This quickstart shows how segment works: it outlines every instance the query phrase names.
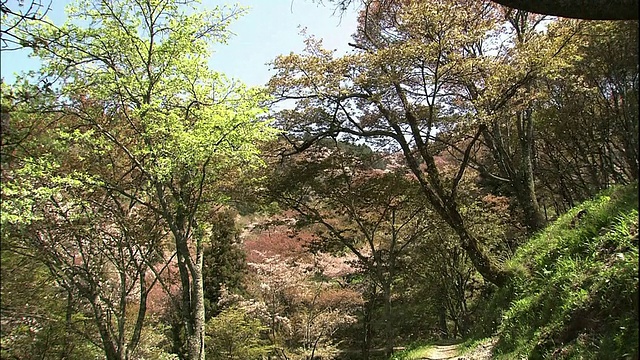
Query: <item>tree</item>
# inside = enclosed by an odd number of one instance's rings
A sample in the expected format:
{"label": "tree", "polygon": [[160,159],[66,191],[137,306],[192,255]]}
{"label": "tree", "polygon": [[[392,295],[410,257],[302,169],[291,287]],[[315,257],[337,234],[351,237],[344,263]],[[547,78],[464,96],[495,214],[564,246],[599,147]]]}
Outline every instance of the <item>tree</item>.
{"label": "tree", "polygon": [[258,319],[254,318],[241,308],[235,307],[231,307],[224,310],[219,314],[211,319],[207,322],[207,351],[213,360],[230,360],[234,359],[241,360],[256,360],[263,359],[268,355],[271,350],[266,341],[262,339],[262,335],[267,329]]}
{"label": "tree", "polygon": [[[101,348],[109,360],[131,358],[137,349],[146,317],[148,295],[166,266],[163,256],[165,232],[158,216],[130,199],[103,187],[98,179],[107,177],[102,167],[95,167],[104,148],[81,133],[73,117],[33,112],[44,101],[53,100],[36,98],[26,103],[5,104],[11,111],[12,134],[8,138],[22,138],[19,142],[2,142],[2,153],[11,159],[3,165],[2,202],[2,222],[3,248],[29,258],[45,267],[57,286],[67,296],[66,323],[67,331],[78,332],[71,319],[76,315],[89,319],[96,331],[85,331],[83,335],[90,341]],[[112,163],[112,171],[125,171]],[[158,265],[160,269],[152,274],[152,268]]]}
{"label": "tree", "polygon": [[81,316],[79,298],[57,284],[45,265],[30,253],[16,246],[15,242],[8,241],[7,234],[3,229],[1,256],[1,296],[0,313],[2,317],[0,357],[4,359],[51,359],[55,358],[84,359],[88,356],[97,357],[104,356],[104,351],[89,340],[88,335],[93,335],[93,327],[90,321]]}
{"label": "tree", "polygon": [[[484,56],[484,47],[470,47],[468,51],[479,57],[483,57],[488,60],[479,66],[479,76],[473,76],[466,81],[467,92],[479,118],[484,116],[483,123],[480,127],[484,146],[490,155],[482,159],[472,156],[470,160],[481,172],[482,176],[504,184],[509,190],[509,195],[515,198],[523,214],[520,218],[530,233],[541,230],[547,224],[537,198],[535,183],[535,142],[536,138],[535,113],[540,97],[537,85],[542,73],[550,66],[561,51],[562,47],[556,48],[550,38],[546,37],[538,30],[545,18],[517,10],[513,11],[504,11],[504,18],[508,25],[498,52],[495,58]],[[458,156],[462,158],[465,152],[458,149]]]}
{"label": "tree", "polygon": [[[630,22],[581,23],[581,29],[574,37],[575,41],[568,45],[569,51],[557,71],[544,77],[541,84],[547,95],[546,106],[539,111],[539,125],[538,145],[540,181],[549,198],[553,199],[552,205],[560,209],[570,207],[595,195],[599,191],[612,185],[629,183],[638,178],[638,29],[637,24]],[[575,25],[573,21],[565,20],[550,25],[550,33],[560,33],[570,31]]]}
{"label": "tree", "polygon": [[[248,254],[250,271],[246,295],[256,300],[241,300],[236,305],[249,310],[253,316],[261,319],[268,329],[267,334],[273,346],[273,355],[280,359],[307,360],[320,358],[325,359],[334,359],[339,353],[339,347],[343,341],[338,333],[356,321],[353,314],[361,303],[361,297],[358,292],[343,285],[342,277],[355,271],[352,262],[355,256],[345,257],[336,257],[326,253],[309,251],[315,236],[305,228],[297,229],[295,225],[296,219],[292,211],[286,209],[283,213],[271,216],[263,221],[254,222],[252,227],[245,233],[244,244]],[[223,296],[222,303],[226,307],[228,302]]]}
{"label": "tree", "polygon": [[[459,210],[457,192],[460,181],[469,164],[469,157],[481,134],[484,125],[478,126],[471,137],[462,137],[466,142],[462,152],[464,156],[454,177],[448,178],[443,176],[436,163],[436,156],[445,149],[437,140],[437,131],[457,133],[462,128],[449,121],[453,118],[471,122],[473,113],[455,104],[461,97],[462,80],[473,75],[477,57],[465,50],[483,43],[484,37],[498,26],[496,10],[476,2],[453,2],[436,3],[428,2],[394,7],[391,12],[374,6],[366,9],[354,45],[354,53],[335,59],[330,51],[322,49],[320,41],[308,38],[306,54],[282,56],[275,60],[274,65],[278,72],[269,82],[275,96],[284,99],[298,99],[297,110],[281,112],[280,119],[282,126],[291,136],[294,150],[303,150],[319,139],[340,135],[368,141],[388,151],[400,151],[404,156],[406,165],[415,177],[429,205],[458,235],[460,243],[476,268],[486,280],[499,286],[505,284],[510,275],[485,249],[481,240],[469,231]],[[450,114],[456,107],[462,111]]]}
{"label": "tree", "polygon": [[32,0],[28,1],[25,7],[25,0],[19,0],[12,4],[9,3],[9,0],[1,0],[0,7],[1,26],[0,31],[0,47],[3,51],[20,49],[21,47],[36,45],[27,43],[26,38],[20,35],[17,29],[23,22],[30,21],[39,21],[46,22],[45,17],[51,8],[52,0],[46,5],[40,0]]}
{"label": "tree", "polygon": [[220,292],[223,286],[227,291],[240,292],[243,290],[243,281],[247,271],[246,258],[243,250],[239,241],[239,232],[237,228],[235,218],[236,214],[233,210],[224,209],[214,215],[215,217],[210,220],[212,223],[212,232],[210,236],[210,245],[204,250],[203,271],[203,276],[204,296],[206,300],[205,307],[207,320],[219,311],[217,304],[220,298]]}
{"label": "tree", "polygon": [[394,285],[402,268],[401,259],[412,243],[424,236],[428,228],[430,211],[426,208],[416,181],[400,167],[396,171],[372,169],[371,165],[377,162],[376,156],[372,155],[364,161],[341,150],[337,145],[332,148],[319,147],[314,154],[298,160],[288,166],[282,166],[273,176],[275,180],[271,189],[275,200],[299,213],[302,223],[318,225],[321,247],[349,252],[356,256],[358,265],[366,278],[370,279],[382,292],[383,313],[382,317],[385,349],[388,356],[393,350],[392,298]]}
{"label": "tree", "polygon": [[47,46],[34,49],[34,53],[44,61],[43,75],[61,80],[57,99],[48,110],[61,112],[78,123],[79,132],[100,146],[120,168],[127,168],[126,172],[111,172],[98,177],[102,188],[125,198],[159,217],[167,229],[174,243],[181,284],[181,307],[189,359],[204,359],[204,328],[203,265],[204,239],[211,230],[207,220],[212,207],[227,200],[219,187],[230,169],[241,166],[253,166],[259,164],[256,144],[271,135],[266,123],[256,118],[263,111],[258,104],[264,97],[261,92],[227,80],[207,67],[210,43],[225,41],[228,37],[227,25],[242,12],[238,8],[204,11],[193,1],[151,0],[136,2],[113,0],[78,1],[69,8],[69,21],[59,28],[40,23],[28,24],[21,28],[25,36],[47,42]]}

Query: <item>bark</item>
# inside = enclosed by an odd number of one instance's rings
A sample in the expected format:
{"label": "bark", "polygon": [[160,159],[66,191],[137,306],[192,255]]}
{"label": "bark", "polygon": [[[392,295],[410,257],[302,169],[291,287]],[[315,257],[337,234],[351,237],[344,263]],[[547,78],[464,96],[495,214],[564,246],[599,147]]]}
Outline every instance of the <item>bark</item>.
{"label": "bark", "polygon": [[520,149],[520,163],[515,178],[510,182],[525,216],[524,221],[530,234],[542,229],[546,224],[545,218],[537,200],[534,181],[533,162],[533,147],[534,149],[533,129],[532,110],[528,109],[518,114],[517,124]]}
{"label": "bark", "polygon": [[[504,286],[511,274],[500,266],[484,248],[477,238],[472,235],[466,227],[458,209],[455,187],[451,189],[450,196],[445,194],[446,190],[440,179],[440,174],[433,155],[428,148],[428,144],[422,140],[420,131],[417,127],[417,118],[406,105],[406,118],[411,127],[416,146],[420,154],[416,155],[404,138],[404,132],[397,124],[389,122],[397,135],[396,140],[400,146],[409,168],[416,177],[427,200],[439,216],[453,229],[460,239],[460,245],[467,253],[475,268],[485,280],[499,287]],[[422,170],[418,160],[417,155],[426,164],[426,170]],[[463,174],[467,164],[463,162],[458,174]],[[397,87],[398,93],[403,94],[401,89]]]}
{"label": "bark", "polygon": [[66,339],[61,357],[63,359],[71,358],[71,354],[74,347],[74,344],[70,336],[73,332],[72,316],[74,312],[73,304],[72,291],[69,289],[67,289],[67,301],[65,321],[65,329],[67,332],[65,335]]}
{"label": "bark", "polygon": [[486,129],[483,132],[483,137],[491,152],[499,171],[500,178],[505,180],[518,202],[519,207],[523,212],[524,217],[522,219],[530,233],[534,232],[544,227],[545,222],[543,213],[537,201],[533,173],[530,148],[531,144],[524,138],[519,139],[521,149],[520,154],[520,160],[519,164],[513,164],[512,160],[516,157],[508,151],[504,145],[505,141],[497,123],[493,123],[492,130]]}
{"label": "bark", "polygon": [[545,215],[536,198],[535,189],[533,183],[533,177],[529,176],[516,181],[513,186],[518,202],[524,214],[524,221],[529,233],[532,233],[542,229],[546,224]]}
{"label": "bark", "polygon": [[449,337],[449,333],[447,324],[447,320],[446,309],[445,305],[441,302],[438,306],[438,317],[439,329],[441,332],[441,336],[445,339]]}
{"label": "bark", "polygon": [[[177,206],[173,209],[165,199],[165,189],[159,182],[156,186],[156,194],[160,201],[162,217],[166,220],[174,239],[176,248],[176,256],[180,278],[182,299],[181,320],[184,327],[187,359],[192,360],[204,360],[205,356],[204,347],[204,333],[205,317],[204,312],[203,269],[203,250],[202,235],[192,217],[196,209],[187,209],[184,200],[179,197]],[[195,241],[196,247],[195,261],[192,259],[188,241]],[[182,185],[186,184],[188,179],[181,179]],[[200,187],[202,191],[202,182]]]}
{"label": "bark", "polygon": [[512,8],[535,13],[562,17],[592,20],[638,20],[638,0],[491,0],[494,2]]}
{"label": "bark", "polygon": [[633,106],[629,111],[625,111],[619,116],[622,120],[621,121],[624,129],[628,136],[621,137],[623,150],[623,156],[629,170],[629,177],[631,181],[637,181],[639,174],[639,151],[638,151],[640,143],[639,139],[638,128],[637,101],[638,97],[637,91],[635,94],[636,107],[634,112]]}
{"label": "bark", "polygon": [[362,360],[369,360],[370,356],[371,343],[372,333],[371,325],[372,317],[372,313],[375,306],[375,289],[372,293],[372,298],[364,304],[363,329]]}
{"label": "bark", "polygon": [[499,287],[503,287],[509,280],[511,274],[507,271],[490,256],[482,244],[466,228],[458,212],[453,215],[453,219],[449,219],[449,224],[460,238],[461,242],[461,246],[469,257],[476,270],[482,275],[485,280]]}
{"label": "bark", "polygon": [[202,273],[203,255],[201,242],[197,244],[196,260],[194,264],[191,260],[186,241],[184,238],[177,241],[178,260],[180,276],[182,280],[182,319],[185,330],[185,337],[187,356],[188,360],[204,360],[205,356],[204,349],[204,326],[205,322],[204,313],[204,297]]}
{"label": "bark", "polygon": [[188,355],[190,360],[205,360],[204,341],[205,311],[204,304],[203,278],[202,274],[203,262],[203,252],[202,239],[197,239],[196,263],[192,273],[192,314],[191,320],[192,324],[192,332],[187,339],[188,343]]}
{"label": "bark", "polygon": [[121,355],[116,348],[113,341],[110,333],[108,327],[107,317],[103,309],[102,302],[96,295],[91,300],[91,306],[96,320],[96,324],[98,328],[105,355],[107,360],[121,360]]}
{"label": "bark", "polygon": [[139,343],[147,309],[147,299],[149,294],[146,281],[146,271],[140,271],[139,278],[139,284],[140,298],[137,319],[134,328],[133,333],[127,346],[125,355],[128,360],[130,356],[137,347]]}
{"label": "bark", "polygon": [[383,292],[383,306],[384,330],[383,328],[384,335],[385,353],[385,357],[389,358],[393,352],[392,325],[391,320],[391,286],[390,281],[386,281],[382,284]]}

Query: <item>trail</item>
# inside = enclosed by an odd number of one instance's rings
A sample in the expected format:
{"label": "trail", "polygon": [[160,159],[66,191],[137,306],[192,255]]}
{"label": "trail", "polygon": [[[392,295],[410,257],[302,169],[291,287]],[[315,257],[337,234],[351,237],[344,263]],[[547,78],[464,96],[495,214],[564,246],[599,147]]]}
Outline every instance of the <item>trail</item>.
{"label": "trail", "polygon": [[420,359],[427,360],[490,360],[492,357],[492,351],[497,342],[497,338],[490,338],[478,344],[473,348],[465,352],[465,355],[459,355],[459,349],[458,351],[459,344],[436,345],[429,349]]}
{"label": "trail", "polygon": [[457,359],[464,359],[458,356],[458,349],[457,351],[458,345],[454,344],[452,345],[437,345],[429,349],[427,353],[421,359],[437,360],[450,359],[452,360]]}

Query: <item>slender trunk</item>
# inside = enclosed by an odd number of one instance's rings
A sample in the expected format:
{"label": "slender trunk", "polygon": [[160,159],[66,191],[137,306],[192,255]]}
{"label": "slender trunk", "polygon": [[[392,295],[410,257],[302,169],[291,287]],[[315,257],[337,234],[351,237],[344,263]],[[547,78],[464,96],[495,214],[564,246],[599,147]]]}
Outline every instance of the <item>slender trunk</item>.
{"label": "slender trunk", "polygon": [[[182,321],[184,325],[187,359],[192,360],[204,360],[205,356],[204,349],[204,327],[205,323],[204,304],[203,277],[202,269],[203,267],[203,252],[202,235],[195,225],[193,227],[196,233],[189,235],[187,223],[180,209],[177,213],[176,220],[171,226],[175,241],[178,266],[182,288],[182,310],[181,308]],[[195,261],[192,260],[188,244],[189,238],[194,239],[196,244],[196,252]]]}
{"label": "slender trunk", "polygon": [[[638,127],[638,122],[637,115],[629,117],[625,116],[623,122],[626,126],[623,127],[628,128],[628,136],[622,138],[623,156],[627,164],[627,166],[630,171],[630,181],[638,180],[639,174],[639,167],[638,148],[639,144]],[[637,102],[637,95],[636,100]]]}
{"label": "slender trunk", "polygon": [[[460,245],[467,253],[475,268],[482,276],[486,281],[490,282],[499,287],[504,286],[511,275],[495,261],[479,242],[468,230],[465,225],[458,209],[457,199],[454,197],[445,197],[438,195],[444,193],[444,190],[439,183],[430,184],[406,142],[400,142],[402,148],[409,167],[418,180],[427,200],[438,214],[456,233],[460,240]],[[426,163],[428,159],[432,163],[434,162],[433,157],[429,157],[429,154],[425,154],[423,158]],[[437,167],[431,170],[437,173]]]}
{"label": "slender trunk", "polygon": [[514,183],[514,190],[519,204],[523,212],[525,225],[529,233],[533,233],[542,229],[546,224],[545,215],[536,198],[535,190],[532,176]]}
{"label": "slender trunk", "polygon": [[67,289],[67,301],[65,321],[65,329],[67,332],[65,335],[66,340],[63,349],[63,353],[61,358],[64,359],[70,358],[74,345],[72,344],[74,343],[71,338],[71,334],[73,333],[73,325],[72,321],[73,309],[73,304],[72,293],[70,289]]}
{"label": "slender trunk", "polygon": [[[191,281],[187,282],[187,287],[183,287],[182,321],[184,322],[187,359],[192,360],[204,360],[205,356],[204,347],[204,327],[205,323],[204,306],[203,276],[202,272],[203,256],[200,243],[197,243],[196,261],[189,263],[190,266],[179,266],[179,270],[188,273],[185,275],[181,274],[181,277],[188,277]],[[187,257],[191,255],[182,253],[182,256]],[[188,258],[182,261],[190,261]]]}
{"label": "slender trunk", "polygon": [[391,322],[391,286],[390,279],[387,279],[387,281],[383,281],[382,285],[383,291],[383,298],[384,306],[383,304],[384,329],[384,333],[385,355],[387,359],[392,355],[393,351],[393,347],[392,330],[393,325]]}
{"label": "slender trunk", "polygon": [[117,348],[118,356],[123,359],[127,359],[127,352],[125,338],[126,313],[127,307],[126,295],[127,293],[126,289],[127,285],[127,277],[125,271],[119,271],[120,281],[120,298],[118,306],[118,313],[116,314],[117,326]]}
{"label": "slender trunk", "polygon": [[[467,252],[475,267],[485,280],[500,287],[504,285],[509,276],[490,256],[464,226],[458,207],[456,196],[456,183],[448,194],[440,178],[440,173],[428,143],[422,138],[422,131],[419,125],[418,117],[410,109],[409,102],[400,85],[396,83],[395,88],[401,100],[405,110],[405,118],[410,126],[417,153],[413,150],[413,146],[405,138],[407,132],[391,119],[390,111],[379,105],[380,109],[389,122],[396,135],[395,139],[401,148],[408,166],[417,179],[428,201],[447,224],[456,232],[460,239],[462,247]],[[459,173],[459,179],[463,176],[467,163],[463,161]],[[422,166],[422,162],[426,167]]]}
{"label": "slender trunk", "polygon": [[139,268],[139,289],[140,293],[139,298],[139,305],[137,317],[134,327],[133,333],[127,345],[125,355],[128,360],[131,354],[137,347],[139,343],[142,329],[144,325],[144,320],[146,315],[147,307],[147,303],[148,293],[146,281],[146,271]]}
{"label": "slender trunk", "polygon": [[489,253],[480,241],[472,234],[466,228],[458,211],[456,210],[453,217],[448,219],[450,225],[456,233],[460,240],[461,247],[465,251],[475,268],[482,276],[485,280],[499,287],[503,287],[507,282],[511,275],[509,271],[505,270],[503,266],[493,257]]}
{"label": "slender trunk", "polygon": [[[181,281],[181,304],[180,309],[181,323],[183,327],[184,334],[183,345],[186,351],[187,359],[192,359],[189,343],[193,332],[193,328],[191,318],[192,311],[191,292],[191,284],[190,273],[186,263],[187,259],[184,258],[189,256],[188,252],[185,254],[182,246],[177,245],[177,261],[179,273]],[[184,241],[184,240],[176,238],[176,245],[180,241]]]}
{"label": "slender trunk", "polygon": [[446,309],[443,303],[444,302],[439,302],[437,306],[438,308],[438,315],[439,329],[441,333],[439,335],[446,339],[447,338],[449,337],[449,333],[446,318]]}
{"label": "slender trunk", "polygon": [[537,200],[534,181],[533,160],[533,151],[534,147],[532,109],[527,109],[517,114],[517,127],[520,150],[520,161],[515,176],[511,180],[511,184],[519,204],[524,213],[524,222],[530,234],[540,230],[546,225],[544,215]]}
{"label": "slender trunk", "polygon": [[474,267],[482,276],[485,280],[499,287],[503,287],[508,281],[512,274],[498,263],[496,259],[492,257],[480,241],[472,234],[468,230],[465,225],[461,215],[454,203],[447,204],[446,214],[442,214],[446,222],[454,231],[459,238],[461,247],[469,257]]}
{"label": "slender trunk", "polygon": [[118,352],[113,343],[111,335],[108,329],[108,320],[106,315],[103,310],[101,302],[103,301],[96,296],[91,299],[91,305],[94,313],[95,319],[96,324],[98,328],[103,346],[103,349],[107,360],[122,360]]}
{"label": "slender trunk", "polygon": [[194,268],[192,272],[192,284],[191,295],[192,304],[191,322],[192,332],[188,339],[188,354],[190,360],[205,360],[204,342],[205,310],[204,305],[203,276],[202,272],[203,264],[203,249],[201,236],[197,238],[196,260]]}
{"label": "slender trunk", "polygon": [[[363,333],[362,356],[362,360],[369,360],[370,356],[371,340],[371,320],[373,309],[375,305],[375,299],[373,298],[366,302],[364,306]],[[372,297],[376,296],[372,292]]]}

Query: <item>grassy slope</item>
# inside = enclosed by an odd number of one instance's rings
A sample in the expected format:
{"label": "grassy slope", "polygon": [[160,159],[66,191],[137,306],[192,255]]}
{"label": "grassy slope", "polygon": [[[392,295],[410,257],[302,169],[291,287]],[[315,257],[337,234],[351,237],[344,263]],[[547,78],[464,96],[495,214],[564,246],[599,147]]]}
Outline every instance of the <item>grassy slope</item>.
{"label": "grassy slope", "polygon": [[[497,329],[498,342],[492,359],[515,359],[519,358],[538,359],[638,359],[638,185],[609,189],[592,201],[588,201],[568,212],[520,248],[507,265],[516,275],[511,284],[495,293],[487,309],[487,318],[479,321],[486,324],[499,322]],[[484,340],[475,338],[460,346],[464,352]],[[396,358],[409,359],[414,357],[398,354]]]}
{"label": "grassy slope", "polygon": [[509,303],[503,303],[502,321],[498,329],[499,340],[495,357],[511,359],[525,354],[530,359],[554,358],[563,359],[605,359],[638,358],[638,185],[609,189],[592,201],[588,201],[568,212],[520,248],[507,265],[518,274],[510,287],[502,290],[502,299],[510,298]]}

